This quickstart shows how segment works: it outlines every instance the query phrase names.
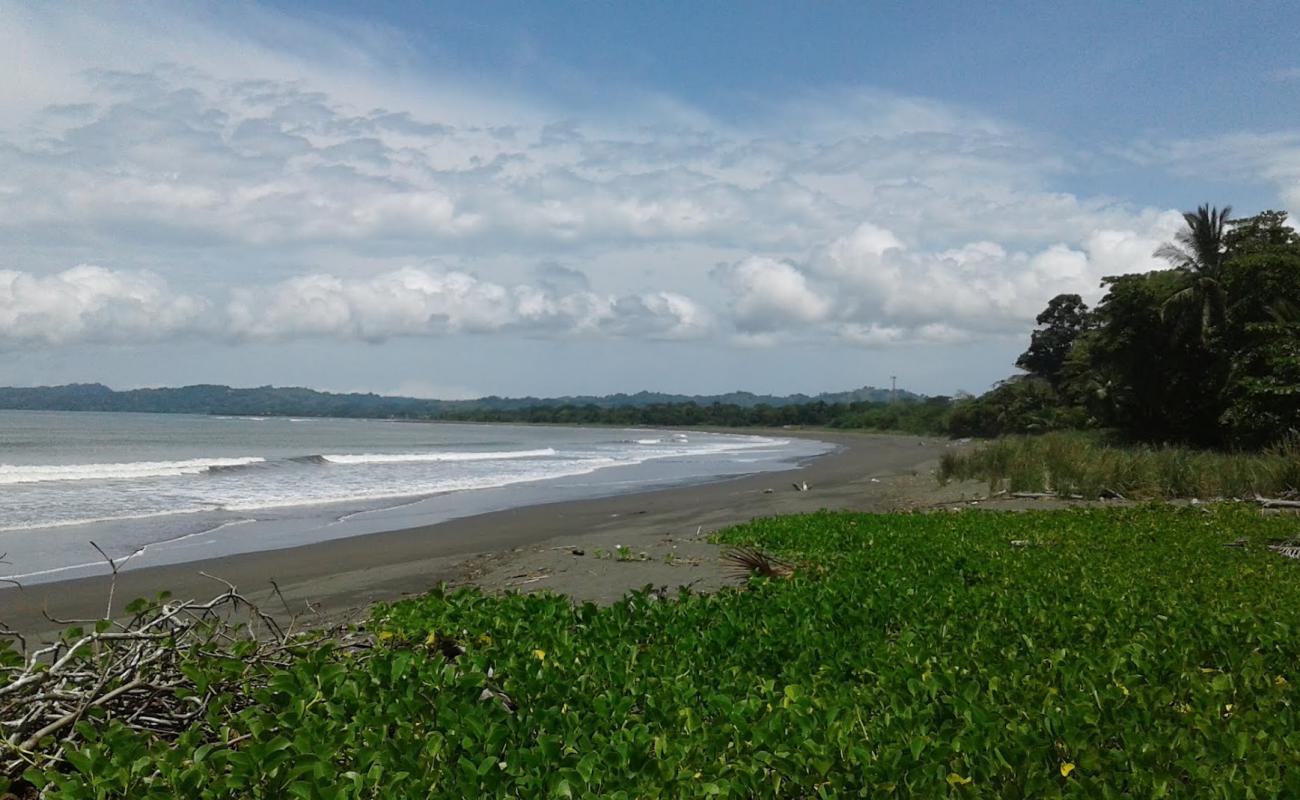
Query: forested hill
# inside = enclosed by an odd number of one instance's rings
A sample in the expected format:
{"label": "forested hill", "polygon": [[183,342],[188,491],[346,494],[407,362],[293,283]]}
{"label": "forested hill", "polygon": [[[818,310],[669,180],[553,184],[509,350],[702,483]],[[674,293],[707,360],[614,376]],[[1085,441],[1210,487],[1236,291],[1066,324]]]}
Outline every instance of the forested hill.
{"label": "forested hill", "polygon": [[[891,390],[868,387],[845,392],[808,395],[771,396],[740,392],[705,397],[647,392],[593,396],[503,398],[494,396],[470,400],[447,401],[356,393],[340,394],[290,387],[233,388],[221,385],[209,385],[116,391],[101,384],[72,384],[60,386],[23,388],[0,388],[0,409],[215,414],[273,416],[314,416],[408,418],[465,417],[476,412],[505,412],[539,408],[592,407],[607,409],[693,404],[710,407],[715,404],[752,408],[762,405],[780,407],[820,402],[828,404],[877,403],[890,400]],[[897,400],[919,400],[922,396],[899,389]]]}

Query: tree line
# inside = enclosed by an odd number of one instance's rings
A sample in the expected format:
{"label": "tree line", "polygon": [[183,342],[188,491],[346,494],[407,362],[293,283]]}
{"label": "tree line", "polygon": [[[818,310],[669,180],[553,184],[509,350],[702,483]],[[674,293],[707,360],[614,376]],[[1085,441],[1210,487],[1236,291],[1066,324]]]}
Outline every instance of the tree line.
{"label": "tree line", "polygon": [[439,413],[438,420],[479,422],[672,427],[710,426],[717,427],[762,427],[811,426],[901,431],[920,434],[944,433],[951,402],[947,396],[894,402],[865,401],[846,403],[813,402],[778,406],[764,404],[745,406],[729,403],[670,403],[641,406],[603,407],[594,404],[532,407],[516,409],[467,409]]}
{"label": "tree line", "polygon": [[950,434],[989,436],[1070,428],[1107,428],[1133,440],[1237,448],[1259,448],[1300,431],[1300,235],[1288,225],[1286,212],[1267,211],[1248,218],[1231,219],[1231,209],[1205,206],[1184,215],[1185,227],[1155,254],[1169,263],[1169,269],[1104,278],[1105,296],[1091,309],[1076,294],[1058,294],[1038,317],[1029,347],[1016,363],[1025,373],[1009,378],[984,395],[954,405],[946,422]]}

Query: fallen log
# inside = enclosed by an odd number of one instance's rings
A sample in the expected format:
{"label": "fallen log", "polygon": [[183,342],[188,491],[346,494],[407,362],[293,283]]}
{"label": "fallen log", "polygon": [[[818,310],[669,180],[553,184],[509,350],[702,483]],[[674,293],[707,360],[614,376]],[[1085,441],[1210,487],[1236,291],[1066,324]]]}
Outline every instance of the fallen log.
{"label": "fallen log", "polygon": [[1300,508],[1300,500],[1287,500],[1275,498],[1266,498],[1257,495],[1255,499],[1263,508]]}

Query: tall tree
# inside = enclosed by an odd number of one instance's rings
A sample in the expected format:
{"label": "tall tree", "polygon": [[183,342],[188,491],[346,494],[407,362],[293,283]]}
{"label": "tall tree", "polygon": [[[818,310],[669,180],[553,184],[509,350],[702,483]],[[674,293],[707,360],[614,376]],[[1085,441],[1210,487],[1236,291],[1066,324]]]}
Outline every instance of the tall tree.
{"label": "tall tree", "polygon": [[1300,431],[1300,235],[1286,224],[1286,213],[1271,211],[1236,222],[1229,236],[1229,254],[1224,283],[1229,302],[1226,310],[1224,342],[1230,353],[1231,369],[1226,395],[1227,406],[1220,422],[1233,445],[1246,447],[1267,445],[1292,432]]}
{"label": "tall tree", "polygon": [[1031,335],[1030,347],[1016,360],[1016,366],[1034,375],[1044,378],[1054,387],[1059,387],[1061,371],[1076,341],[1090,326],[1091,315],[1087,306],[1078,294],[1060,294],[1050,300],[1045,310],[1036,317],[1038,327]]}
{"label": "tall tree", "polygon": [[1258,251],[1292,248],[1300,245],[1300,235],[1288,224],[1288,213],[1284,211],[1268,210],[1254,216],[1231,220],[1227,223],[1230,227],[1223,239],[1228,259]]}
{"label": "tall tree", "polygon": [[1184,213],[1186,228],[1175,235],[1175,242],[1163,244],[1153,255],[1167,261],[1183,275],[1183,286],[1169,296],[1162,306],[1162,317],[1172,311],[1185,309],[1199,311],[1196,326],[1202,339],[1207,341],[1222,322],[1226,299],[1222,281],[1229,229],[1230,206],[1217,209],[1208,205],[1201,205],[1195,212]]}

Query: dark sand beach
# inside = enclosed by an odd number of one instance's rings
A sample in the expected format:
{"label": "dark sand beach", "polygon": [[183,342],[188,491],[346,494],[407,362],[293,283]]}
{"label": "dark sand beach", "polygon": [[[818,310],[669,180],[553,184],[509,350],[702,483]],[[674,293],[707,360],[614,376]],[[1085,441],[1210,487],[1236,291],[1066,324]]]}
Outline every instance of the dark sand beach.
{"label": "dark sand beach", "polygon": [[[582,601],[608,602],[646,584],[710,591],[732,580],[706,536],[720,528],[759,517],[824,509],[881,511],[958,501],[973,488],[959,485],[940,490],[932,473],[939,456],[953,444],[940,438],[819,431],[779,432],[835,443],[838,449],[791,470],[635,494],[522,507],[424,526],[288,548],[122,572],[117,579],[113,611],[117,615],[131,599],[167,590],[180,597],[204,599],[222,592],[223,585],[201,573],[227,580],[268,611],[281,617],[296,616],[306,626],[362,617],[368,605],[424,592],[442,583],[473,584],[488,590],[555,591]],[[0,589],[0,621],[25,634],[47,634],[62,627],[49,621],[103,617],[111,580],[105,576]],[[793,482],[807,482],[808,491],[796,491]],[[272,580],[279,586],[284,600],[274,594]]]}

